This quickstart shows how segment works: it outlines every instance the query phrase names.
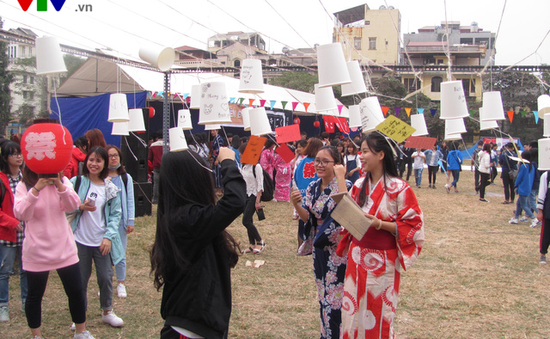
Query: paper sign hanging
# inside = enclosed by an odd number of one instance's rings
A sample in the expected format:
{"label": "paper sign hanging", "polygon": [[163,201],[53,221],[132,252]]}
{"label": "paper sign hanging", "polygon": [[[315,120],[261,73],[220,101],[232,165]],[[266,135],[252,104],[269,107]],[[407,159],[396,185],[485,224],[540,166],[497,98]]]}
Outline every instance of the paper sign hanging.
{"label": "paper sign hanging", "polygon": [[283,142],[280,146],[275,149],[275,152],[281,156],[281,158],[286,162],[284,163],[288,163],[294,159],[295,155],[289,147],[284,143]]}
{"label": "paper sign hanging", "polygon": [[294,111],[296,108],[298,104],[298,102],[292,102],[292,110]]}
{"label": "paper sign hanging", "polygon": [[391,107],[386,106],[382,106],[381,108],[384,114],[384,117],[386,117],[387,113],[390,108]]}
{"label": "paper sign hanging", "polygon": [[435,117],[436,111],[437,113],[437,109],[430,109],[430,111],[432,115],[432,117]]}
{"label": "paper sign hanging", "polygon": [[251,135],[248,142],[247,146],[241,157],[241,163],[254,165],[258,163],[262,151],[267,138],[253,135]]}
{"label": "paper sign hanging", "polygon": [[514,111],[512,110],[508,110],[510,111],[507,111],[508,116],[511,123],[513,122],[514,115]]}
{"label": "paper sign hanging", "polygon": [[283,143],[295,141],[301,139],[299,124],[295,124],[291,125],[282,127],[276,127],[275,129],[276,139],[277,143]]}
{"label": "paper sign hanging", "polygon": [[[270,103],[270,108],[272,111],[276,102],[275,100],[271,100]],[[283,108],[284,110],[284,107]]]}
{"label": "paper sign hanging", "polygon": [[411,112],[411,108],[407,107],[406,106],[405,110],[407,114],[408,117],[410,117]]}
{"label": "paper sign hanging", "polygon": [[437,142],[437,138],[426,137],[414,136],[410,136],[406,141],[405,143],[405,147],[408,148],[430,149],[432,149],[436,142]]}
{"label": "paper sign hanging", "polygon": [[380,132],[396,141],[398,144],[404,141],[417,130],[406,123],[396,117],[390,115],[383,122],[376,126],[376,130],[380,131]]}

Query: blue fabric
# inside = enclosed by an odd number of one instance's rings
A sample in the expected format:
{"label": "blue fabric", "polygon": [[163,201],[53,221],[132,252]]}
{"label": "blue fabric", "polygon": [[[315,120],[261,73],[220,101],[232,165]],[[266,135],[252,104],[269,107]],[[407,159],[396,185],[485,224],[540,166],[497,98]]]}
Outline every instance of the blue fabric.
{"label": "blue fabric", "polygon": [[414,169],[415,179],[417,188],[421,186],[422,175],[423,169]]}
{"label": "blue fabric", "polygon": [[518,175],[515,181],[515,186],[520,196],[530,196],[533,184],[535,173],[534,167],[532,165],[522,164],[519,168]]}
{"label": "blue fabric", "polygon": [[[22,247],[8,247],[0,244],[0,307],[9,306],[9,279],[12,272],[15,259],[16,255],[21,248]],[[21,264],[21,257],[19,257],[20,282],[21,296],[23,304],[27,296],[27,278],[26,271],[23,270]]]}
{"label": "blue fabric", "polygon": [[314,158],[308,157],[301,160],[295,170],[294,174],[294,178],[297,187],[300,191],[303,197],[305,197],[307,189],[310,183],[318,179],[317,175],[313,167]]}
{"label": "blue fabric", "polygon": [[450,170],[461,170],[461,165],[463,161],[463,158],[460,151],[455,150],[448,152],[447,159],[447,169]]}
{"label": "blue fabric", "polygon": [[516,209],[515,217],[517,220],[521,214],[522,210],[525,211],[527,217],[531,219],[536,218],[530,208],[529,197],[528,195],[519,195],[518,200],[517,198]]}
{"label": "blue fabric", "polygon": [[[357,156],[353,159],[355,160],[348,160],[346,164],[346,174],[348,175],[350,171],[354,170],[358,165],[358,156],[356,155]],[[358,171],[355,171],[352,175],[347,178],[349,180],[353,183],[360,177],[359,169]]]}
{"label": "blue fabric", "polygon": [[[49,117],[53,119],[59,119],[60,115],[62,124],[68,129],[74,139],[84,135],[86,131],[96,128],[102,131],[107,144],[112,144],[120,147],[120,136],[116,135],[111,135],[112,126],[113,124],[107,121],[109,108],[110,93],[96,96],[79,98],[52,98],[50,106],[52,114]],[[135,108],[145,107],[147,92],[141,92],[137,93],[126,93],[129,108]]]}

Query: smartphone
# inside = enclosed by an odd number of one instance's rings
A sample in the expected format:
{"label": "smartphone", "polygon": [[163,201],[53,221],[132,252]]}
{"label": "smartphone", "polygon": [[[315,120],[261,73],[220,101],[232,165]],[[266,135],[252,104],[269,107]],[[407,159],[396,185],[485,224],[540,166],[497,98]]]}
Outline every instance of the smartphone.
{"label": "smartphone", "polygon": [[263,208],[259,208],[261,209],[257,209],[256,211],[258,218],[259,222],[260,221],[265,219],[265,216]]}

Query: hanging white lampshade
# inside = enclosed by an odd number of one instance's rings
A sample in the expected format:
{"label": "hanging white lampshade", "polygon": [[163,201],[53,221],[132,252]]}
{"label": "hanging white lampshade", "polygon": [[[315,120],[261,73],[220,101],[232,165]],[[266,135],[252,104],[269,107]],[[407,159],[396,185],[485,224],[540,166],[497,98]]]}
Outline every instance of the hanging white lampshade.
{"label": "hanging white lampshade", "polygon": [[129,130],[128,128],[129,122],[125,121],[127,122],[113,122],[112,130],[111,134],[113,135],[117,135],[128,136],[129,134]]}
{"label": "hanging white lampshade", "polygon": [[190,110],[185,109],[181,109],[179,110],[178,111],[178,120],[177,127],[181,128],[183,130],[192,130],[193,128],[191,118]]}
{"label": "hanging white lampshade", "polygon": [[543,131],[543,136],[546,137],[550,137],[550,113],[547,113],[544,118]]}
{"label": "hanging white lampshade", "polygon": [[314,84],[316,112],[322,112],[332,110],[336,110],[337,106],[332,87],[319,87],[319,84]]}
{"label": "hanging white lampshade", "polygon": [[539,139],[538,142],[538,168],[541,172],[542,171],[550,170],[550,138],[545,138],[543,139]]}
{"label": "hanging white lampshade", "polygon": [[39,75],[67,72],[60,46],[56,37],[46,36],[44,37],[36,38],[36,65],[37,69],[36,74]]}
{"label": "hanging white lampshade", "polygon": [[417,130],[411,135],[414,136],[420,136],[429,135],[425,120],[424,114],[414,114],[410,116],[411,120],[411,126]]}
{"label": "hanging white lampshade", "polygon": [[461,119],[446,119],[445,122],[445,134],[448,135],[456,134],[461,133],[466,133],[466,129],[463,118],[459,118]]}
{"label": "hanging white lampshade", "polygon": [[128,130],[128,131],[133,132],[145,132],[146,130],[144,121],[143,110],[134,108],[135,109],[130,109],[128,115],[129,115]]}
{"label": "hanging white lampshade", "polygon": [[317,47],[318,72],[319,76],[319,86],[323,87],[347,84],[351,83],[351,81],[347,68],[342,46],[342,43],[333,43],[331,44],[321,45]]}
{"label": "hanging white lampshade", "polygon": [[139,52],[139,56],[142,60],[146,61],[155,67],[159,68],[160,71],[165,72],[171,68],[175,61],[175,50],[170,47],[166,47],[149,46],[140,48]]}
{"label": "hanging white lampshade", "polygon": [[382,110],[377,97],[369,97],[362,100],[359,105],[363,133],[365,133],[374,130],[377,126],[385,120]]}
{"label": "hanging white lampshade", "polygon": [[351,82],[350,84],[343,84],[341,87],[342,96],[346,96],[363,93],[367,92],[367,90],[365,82],[361,68],[358,61],[354,60],[347,63],[348,72],[350,76]]}
{"label": "hanging white lampshade", "polygon": [[109,109],[108,116],[108,122],[125,122],[129,121],[129,112],[127,102],[127,96],[122,93],[116,93],[110,95]]}
{"label": "hanging white lampshade", "polygon": [[187,142],[184,134],[183,129],[182,129],[178,127],[174,127],[169,129],[169,140],[170,152],[174,152],[187,150],[188,148]]}
{"label": "hanging white lampshade", "polygon": [[201,86],[199,85],[193,85],[191,90],[190,109],[200,109],[201,90]]}
{"label": "hanging white lampshade", "polygon": [[243,120],[244,131],[250,131],[251,127],[250,126],[250,112],[251,108],[247,107],[245,108],[243,108],[241,112]]}
{"label": "hanging white lampshade", "polygon": [[498,91],[494,91],[490,92],[483,92],[483,111],[480,110],[480,120],[505,120],[504,108],[502,102],[501,93]]}
{"label": "hanging white lampshade", "polygon": [[264,85],[263,80],[262,65],[261,60],[257,59],[245,59],[242,63],[240,77],[240,83],[238,92],[243,93],[250,93],[255,94],[260,93],[264,93]]}
{"label": "hanging white lampshade", "polygon": [[217,130],[221,129],[221,126],[218,124],[206,124],[204,128],[206,131],[211,130]]}
{"label": "hanging white lampshade", "polygon": [[450,81],[446,82],[441,82],[441,112],[440,119],[455,119],[467,117],[469,116],[466,100],[463,88],[462,81]]}
{"label": "hanging white lampshade", "polygon": [[349,109],[345,106],[343,106],[341,110],[338,112],[339,116],[339,117],[348,118],[348,120],[350,116],[349,113]]}
{"label": "hanging white lampshade", "polygon": [[225,83],[221,82],[209,82],[201,84],[201,92],[200,107],[199,120],[198,124],[202,125],[209,124],[213,124],[230,123],[231,121],[230,113],[228,107],[229,107]]}
{"label": "hanging white lampshade", "polygon": [[249,115],[251,131],[251,135],[261,136],[263,135],[272,134],[273,132],[266,113],[265,108],[261,107],[257,108],[254,108],[249,111]]}
{"label": "hanging white lampshade", "polygon": [[544,119],[544,115],[548,113],[550,113],[550,95],[546,94],[542,94],[544,95],[539,96],[537,100],[538,106],[538,110],[539,118],[540,118]]}
{"label": "hanging white lampshade", "polygon": [[462,137],[460,133],[456,133],[458,134],[445,134],[444,140],[458,140],[462,139]]}
{"label": "hanging white lampshade", "polygon": [[361,127],[361,118],[359,105],[351,105],[353,106],[349,106],[349,120],[348,124],[350,128]]}

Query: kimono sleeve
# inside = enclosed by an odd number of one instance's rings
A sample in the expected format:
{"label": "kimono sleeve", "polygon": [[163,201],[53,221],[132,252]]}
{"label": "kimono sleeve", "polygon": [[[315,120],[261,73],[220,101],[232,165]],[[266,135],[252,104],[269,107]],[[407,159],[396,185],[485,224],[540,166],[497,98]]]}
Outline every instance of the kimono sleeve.
{"label": "kimono sleeve", "polygon": [[415,194],[408,184],[397,196],[397,203],[398,211],[396,220],[397,228],[397,234],[396,238],[398,249],[398,257],[402,266],[406,271],[414,262],[418,256],[422,248],[424,241],[424,225],[423,214],[419,206]]}

